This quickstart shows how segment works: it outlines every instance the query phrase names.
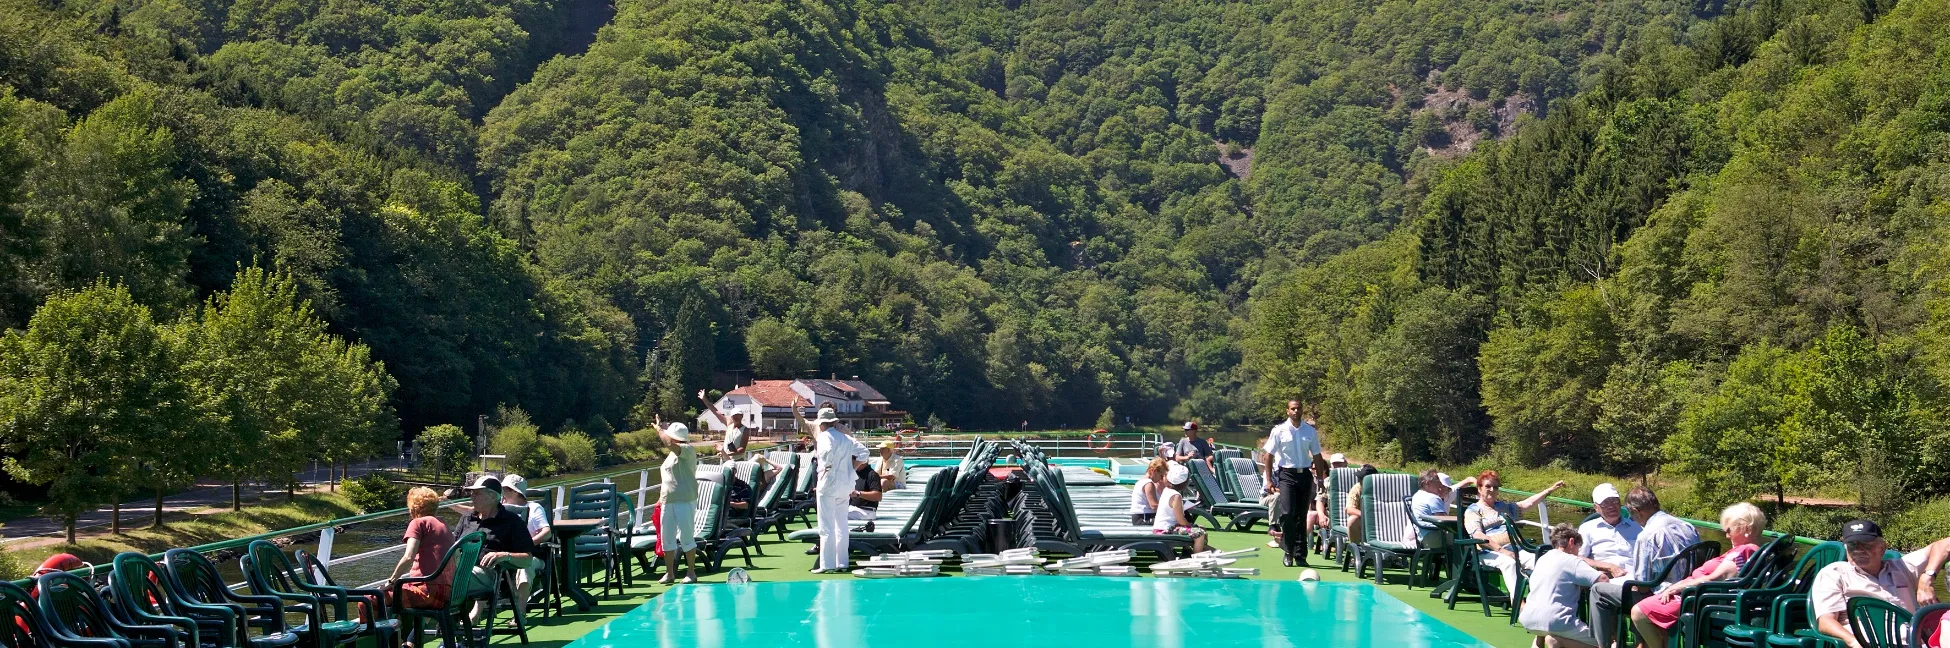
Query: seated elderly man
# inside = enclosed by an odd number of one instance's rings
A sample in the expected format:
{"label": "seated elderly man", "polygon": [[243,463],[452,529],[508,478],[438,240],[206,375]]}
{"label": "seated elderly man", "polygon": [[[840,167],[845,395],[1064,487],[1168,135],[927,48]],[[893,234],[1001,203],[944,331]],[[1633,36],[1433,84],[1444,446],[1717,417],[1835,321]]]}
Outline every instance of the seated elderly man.
{"label": "seated elderly man", "polygon": [[[513,570],[515,591],[514,596],[517,614],[524,614],[534,579],[542,565],[535,557],[537,549],[526,520],[503,505],[501,498],[502,484],[498,478],[482,476],[467,488],[473,509],[463,516],[453,536],[460,538],[476,531],[484,532],[482,555],[478,564],[473,567],[469,591],[489,591],[495,584],[493,568],[504,566]],[[487,607],[485,602],[478,602],[471,615],[478,622],[489,622],[484,617]]]}
{"label": "seated elderly man", "polygon": [[[1626,568],[1625,578],[1592,586],[1589,593],[1589,615],[1597,645],[1603,648],[1613,645],[1620,615],[1628,612],[1622,609],[1623,595],[1622,580],[1648,581],[1658,576],[1683,550],[1700,541],[1697,530],[1690,524],[1663,511],[1657,496],[1647,487],[1640,485],[1632,488],[1625,497],[1625,503],[1641,529],[1633,542],[1630,565],[1619,565]],[[1682,574],[1668,574],[1668,582],[1676,581],[1686,575]]]}
{"label": "seated elderly man", "polygon": [[[1846,560],[1828,565],[1818,572],[1812,584],[1809,603],[1813,606],[1820,632],[1838,639],[1851,648],[1861,648],[1850,630],[1846,612],[1847,600],[1856,597],[1877,598],[1911,611],[1936,602],[1934,587],[1936,574],[1950,552],[1950,538],[1945,538],[1902,556],[1901,560],[1885,560],[1884,554],[1888,546],[1878,525],[1871,520],[1854,520],[1843,525],[1840,539],[1846,547]],[[1938,645],[1940,630],[1929,634],[1929,645]]]}
{"label": "seated elderly man", "polygon": [[[1448,515],[1450,506],[1448,498],[1452,490],[1444,475],[1433,469],[1427,469],[1420,474],[1420,489],[1411,497],[1409,509],[1411,514],[1415,520],[1425,520],[1438,516]],[[1419,545],[1424,541],[1431,530],[1428,526],[1411,522],[1404,533],[1403,543]]]}

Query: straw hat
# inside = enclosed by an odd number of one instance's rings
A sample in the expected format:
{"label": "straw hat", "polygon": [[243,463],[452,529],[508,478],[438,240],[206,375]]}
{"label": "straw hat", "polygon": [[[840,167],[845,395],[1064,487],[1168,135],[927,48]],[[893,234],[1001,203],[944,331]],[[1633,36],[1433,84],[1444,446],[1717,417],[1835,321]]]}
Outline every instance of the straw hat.
{"label": "straw hat", "polygon": [[828,407],[820,409],[814,422],[816,424],[838,423],[840,419],[834,409]]}

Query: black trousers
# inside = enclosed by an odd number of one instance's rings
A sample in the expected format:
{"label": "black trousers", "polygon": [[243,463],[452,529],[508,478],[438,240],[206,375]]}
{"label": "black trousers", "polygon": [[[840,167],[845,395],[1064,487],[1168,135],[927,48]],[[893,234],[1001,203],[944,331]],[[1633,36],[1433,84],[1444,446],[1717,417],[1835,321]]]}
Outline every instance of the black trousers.
{"label": "black trousers", "polygon": [[1306,556],[1308,541],[1308,510],[1315,498],[1313,480],[1306,470],[1295,468],[1276,469],[1274,476],[1279,493],[1276,513],[1281,528],[1283,550],[1287,555],[1302,559]]}

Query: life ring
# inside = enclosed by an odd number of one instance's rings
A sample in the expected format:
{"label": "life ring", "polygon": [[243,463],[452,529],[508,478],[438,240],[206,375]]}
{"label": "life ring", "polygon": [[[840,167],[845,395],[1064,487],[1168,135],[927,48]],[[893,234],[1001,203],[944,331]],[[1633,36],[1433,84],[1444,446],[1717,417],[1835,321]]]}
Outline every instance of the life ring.
{"label": "life ring", "polygon": [[[1090,450],[1097,453],[1104,453],[1110,450],[1112,446],[1112,439],[1107,431],[1099,429],[1087,437],[1087,445]],[[1100,448],[1096,443],[1101,434],[1104,444]]]}

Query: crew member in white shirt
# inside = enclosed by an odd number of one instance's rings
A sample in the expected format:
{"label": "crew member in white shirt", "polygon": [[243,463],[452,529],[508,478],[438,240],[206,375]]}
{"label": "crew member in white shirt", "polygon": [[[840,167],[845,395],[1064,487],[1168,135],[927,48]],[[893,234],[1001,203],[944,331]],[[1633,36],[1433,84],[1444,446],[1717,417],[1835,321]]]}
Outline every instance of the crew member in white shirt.
{"label": "crew member in white shirt", "polygon": [[1314,484],[1309,472],[1314,463],[1322,460],[1322,447],[1310,414],[1303,418],[1302,405],[1297,399],[1287,402],[1287,419],[1272,428],[1262,448],[1265,454],[1262,464],[1263,473],[1273,476],[1272,482],[1265,487],[1266,494],[1278,492],[1277,513],[1282,532],[1281,541],[1285,566],[1306,566],[1308,541],[1307,510],[1314,499],[1313,490]]}

